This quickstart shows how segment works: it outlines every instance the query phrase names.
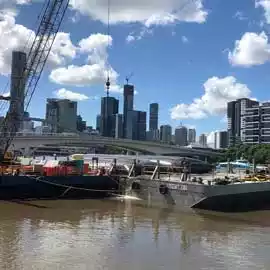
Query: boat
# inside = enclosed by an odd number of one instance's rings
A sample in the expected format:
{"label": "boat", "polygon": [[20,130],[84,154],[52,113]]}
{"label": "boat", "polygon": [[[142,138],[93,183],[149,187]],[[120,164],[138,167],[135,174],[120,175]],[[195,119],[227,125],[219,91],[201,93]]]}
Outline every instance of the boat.
{"label": "boat", "polygon": [[192,176],[186,171],[179,175],[161,175],[158,165],[151,176],[143,175],[134,175],[129,178],[126,183],[125,190],[126,195],[137,197],[141,205],[155,207],[159,207],[171,209],[198,209],[222,212],[242,212],[258,210],[270,209],[270,181],[266,178],[263,180],[252,181],[252,180],[247,181],[242,179],[225,177],[213,179],[211,175]]}
{"label": "boat", "polygon": [[0,200],[12,200],[17,199],[21,200],[40,199],[74,199],[97,198],[103,198],[117,195],[119,186],[118,177],[105,170],[102,173],[99,168],[92,168],[77,156],[75,160],[65,161],[53,160],[49,160],[39,163],[41,164],[33,163],[25,165],[19,164],[21,165],[1,166],[0,187]]}

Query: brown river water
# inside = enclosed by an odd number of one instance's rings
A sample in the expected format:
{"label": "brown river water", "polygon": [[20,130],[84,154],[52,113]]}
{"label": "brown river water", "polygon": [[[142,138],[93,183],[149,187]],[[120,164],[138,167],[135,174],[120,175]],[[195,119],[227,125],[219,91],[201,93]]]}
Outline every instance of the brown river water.
{"label": "brown river water", "polygon": [[270,269],[270,212],[263,212],[240,214],[223,214],[184,212],[171,212],[167,210],[140,207],[136,205],[136,201],[100,200],[72,201],[43,201],[23,203],[19,202],[0,202],[1,221],[0,226],[0,269],[14,270],[49,269],[70,269],[97,270],[101,269],[120,270],[156,270],[160,269],[173,270],[221,269],[244,270]]}

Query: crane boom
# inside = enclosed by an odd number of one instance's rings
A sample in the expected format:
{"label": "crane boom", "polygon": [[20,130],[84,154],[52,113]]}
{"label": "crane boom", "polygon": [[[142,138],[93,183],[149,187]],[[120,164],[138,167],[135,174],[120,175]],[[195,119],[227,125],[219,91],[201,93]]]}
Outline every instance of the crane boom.
{"label": "crane boom", "polygon": [[[39,25],[35,33],[35,38],[30,48],[26,61],[26,65],[23,76],[20,79],[20,86],[25,93],[24,98],[25,109],[26,111],[33,96],[50,52],[57,33],[58,33],[61,24],[69,4],[69,0],[46,0],[46,3],[44,4]],[[0,161],[2,161],[14,137],[17,130],[17,123],[24,119],[18,119],[18,113],[11,107],[2,124],[2,131],[0,141],[0,151],[2,152],[0,156]]]}

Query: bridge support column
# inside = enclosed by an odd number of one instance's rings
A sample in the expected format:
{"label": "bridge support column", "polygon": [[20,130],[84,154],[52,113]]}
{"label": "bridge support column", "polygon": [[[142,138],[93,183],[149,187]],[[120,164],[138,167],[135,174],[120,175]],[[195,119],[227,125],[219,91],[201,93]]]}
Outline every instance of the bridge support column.
{"label": "bridge support column", "polygon": [[133,152],[128,150],[126,153],[126,155],[133,155]]}
{"label": "bridge support column", "polygon": [[23,155],[27,157],[30,157],[32,153],[31,148],[29,147],[24,147]]}

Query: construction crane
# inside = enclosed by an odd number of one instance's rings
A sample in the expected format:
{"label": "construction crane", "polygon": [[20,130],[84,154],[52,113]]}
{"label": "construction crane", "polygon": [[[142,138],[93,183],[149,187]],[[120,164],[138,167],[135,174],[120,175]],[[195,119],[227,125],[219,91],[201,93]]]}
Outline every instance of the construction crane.
{"label": "construction crane", "polygon": [[[63,19],[69,4],[69,0],[47,0],[44,4],[41,12],[39,24],[35,33],[35,38],[30,48],[26,61],[26,66],[22,77],[19,84],[21,88],[20,90],[25,91],[24,99],[26,111],[35,92],[38,83],[52,47],[53,43],[58,32]],[[0,162],[2,162],[9,148],[17,130],[17,123],[21,122],[24,119],[19,119],[18,114],[15,109],[11,106],[2,124],[2,127],[0,141]],[[1,96],[1,100],[8,100],[2,97]]]}
{"label": "construction crane", "polygon": [[127,86],[129,83],[130,78],[131,80],[131,76],[132,78],[134,74],[132,73],[134,72],[130,73],[128,76],[127,75],[125,79],[126,81]]}

